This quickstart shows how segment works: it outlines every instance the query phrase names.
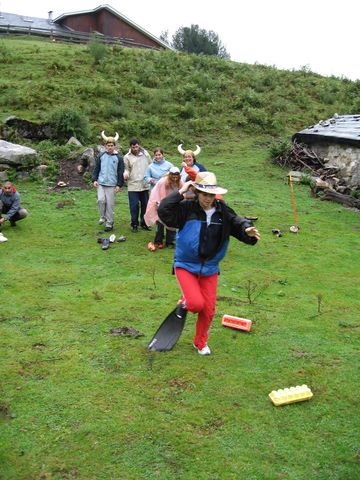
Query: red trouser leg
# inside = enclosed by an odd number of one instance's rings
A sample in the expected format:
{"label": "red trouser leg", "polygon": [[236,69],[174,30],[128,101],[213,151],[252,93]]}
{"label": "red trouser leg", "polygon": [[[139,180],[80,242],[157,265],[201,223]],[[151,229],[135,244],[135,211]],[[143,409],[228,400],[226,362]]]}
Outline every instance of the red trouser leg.
{"label": "red trouser leg", "polygon": [[201,276],[193,274],[182,268],[176,268],[175,273],[184,298],[187,310],[198,314],[196,325],[196,332],[194,340],[194,345],[201,349],[206,345],[210,326],[215,313],[216,299],[216,295],[218,280],[218,274],[207,276]]}

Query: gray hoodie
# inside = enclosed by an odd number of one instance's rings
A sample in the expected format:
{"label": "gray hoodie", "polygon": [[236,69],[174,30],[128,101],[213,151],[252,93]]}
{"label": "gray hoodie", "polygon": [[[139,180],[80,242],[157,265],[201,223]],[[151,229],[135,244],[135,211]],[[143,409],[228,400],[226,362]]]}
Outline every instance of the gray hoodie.
{"label": "gray hoodie", "polygon": [[16,191],[9,194],[5,194],[3,190],[0,190],[0,202],[1,210],[7,211],[5,215],[3,215],[6,220],[10,220],[10,219],[15,213],[19,211],[20,207],[20,194]]}

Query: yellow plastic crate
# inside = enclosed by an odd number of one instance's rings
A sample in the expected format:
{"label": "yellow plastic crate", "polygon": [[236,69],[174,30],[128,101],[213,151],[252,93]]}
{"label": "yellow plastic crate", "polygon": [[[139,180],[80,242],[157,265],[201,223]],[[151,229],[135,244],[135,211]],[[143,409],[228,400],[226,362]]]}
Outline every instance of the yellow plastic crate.
{"label": "yellow plastic crate", "polygon": [[305,385],[293,387],[281,389],[272,391],[269,395],[271,400],[275,406],[280,406],[292,403],[299,402],[311,399],[313,396],[313,394],[308,386],[304,384]]}

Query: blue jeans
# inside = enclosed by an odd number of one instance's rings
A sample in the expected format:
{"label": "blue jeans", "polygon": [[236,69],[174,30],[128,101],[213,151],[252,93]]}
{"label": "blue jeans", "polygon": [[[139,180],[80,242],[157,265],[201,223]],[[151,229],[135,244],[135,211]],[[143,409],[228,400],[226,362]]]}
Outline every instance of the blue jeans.
{"label": "blue jeans", "polygon": [[[128,191],[129,207],[130,208],[131,224],[132,227],[139,225],[139,210],[140,212],[140,225],[144,226],[146,224],[144,220],[144,216],[149,198],[149,190],[144,190],[142,191]],[[140,204],[140,209],[138,208]]]}

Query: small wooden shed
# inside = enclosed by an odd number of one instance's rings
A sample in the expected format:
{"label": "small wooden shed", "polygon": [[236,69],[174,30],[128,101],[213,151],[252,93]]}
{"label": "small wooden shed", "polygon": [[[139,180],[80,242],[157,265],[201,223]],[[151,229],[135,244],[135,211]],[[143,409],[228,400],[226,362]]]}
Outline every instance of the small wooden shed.
{"label": "small wooden shed", "polygon": [[350,115],[343,115],[335,114],[331,119],[323,120],[297,133],[293,137],[293,141],[304,144],[310,147],[317,155],[325,160],[327,168],[336,168],[341,176],[350,187],[360,187],[360,114]]}

